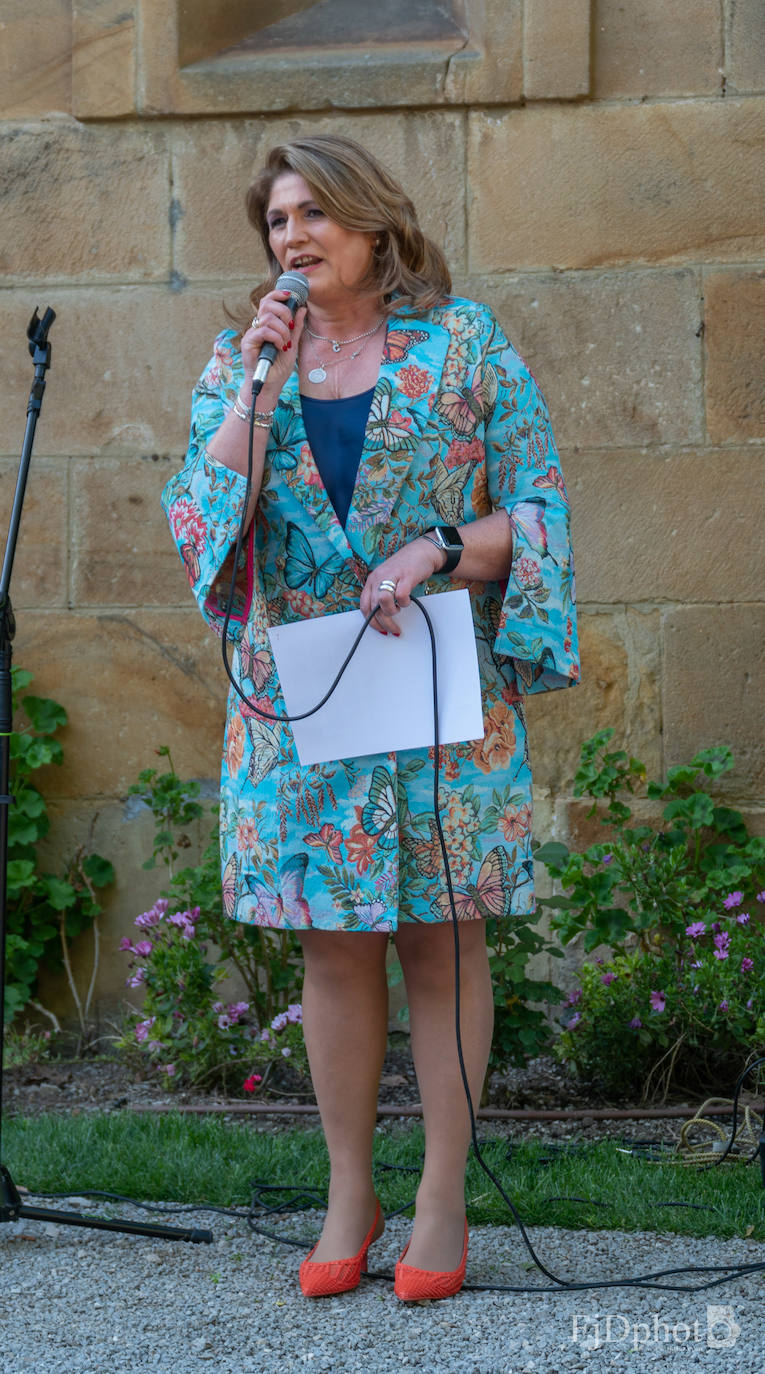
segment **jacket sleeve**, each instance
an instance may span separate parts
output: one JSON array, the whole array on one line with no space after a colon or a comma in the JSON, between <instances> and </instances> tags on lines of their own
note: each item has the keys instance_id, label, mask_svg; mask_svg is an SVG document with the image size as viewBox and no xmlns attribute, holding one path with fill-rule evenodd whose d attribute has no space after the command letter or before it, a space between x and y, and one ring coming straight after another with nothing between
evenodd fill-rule
<instances>
[{"instance_id":1,"label":"jacket sleeve","mask_svg":"<svg viewBox=\"0 0 765 1374\"><path fill-rule=\"evenodd\" d=\"M489 324L482 351L482 386L486 421L485 438L488 491L493 509L506 509L511 525L513 546L511 566L494 645L495 653L513 659L520 691L536 692L574 685L579 680L579 669L573 558L570 536L569 506L546 403L532 375L488 311Z\"/></svg>"},{"instance_id":2,"label":"jacket sleeve","mask_svg":"<svg viewBox=\"0 0 765 1374\"><path fill-rule=\"evenodd\" d=\"M214 461L205 447L227 414L241 383L241 365L233 331L227 330L215 340L214 354L193 391L189 445L182 470L166 484L161 498L173 538L183 561L191 588L202 614L215 631L221 635L229 593L235 547L244 505L246 482L242 475ZM252 597L251 574L252 562L247 538L240 553L235 599L230 626L230 637L240 639Z\"/></svg>"}]
</instances>

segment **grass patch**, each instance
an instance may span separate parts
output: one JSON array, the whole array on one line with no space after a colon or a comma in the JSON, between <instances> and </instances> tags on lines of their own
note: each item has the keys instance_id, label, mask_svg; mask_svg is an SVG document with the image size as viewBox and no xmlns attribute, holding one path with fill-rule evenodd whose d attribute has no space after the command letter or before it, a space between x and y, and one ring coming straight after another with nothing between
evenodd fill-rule
<instances>
[{"instance_id":1,"label":"grass patch","mask_svg":"<svg viewBox=\"0 0 765 1374\"><path fill-rule=\"evenodd\" d=\"M294 1129L266 1133L250 1124L224 1122L220 1117L152 1116L127 1113L74 1116L9 1117L3 1124L4 1159L17 1184L42 1192L103 1189L144 1200L239 1206L250 1204L254 1180L281 1186L302 1185L326 1196L328 1169L321 1131ZM570 1229L611 1229L657 1231L687 1235L765 1239L765 1194L758 1165L734 1162L706 1172L666 1162L651 1162L621 1153L612 1140L563 1147L535 1142L519 1143L497 1136L481 1140L485 1156L528 1226L552 1225ZM418 1125L396 1126L378 1134L375 1145L376 1179L385 1212L400 1208L414 1196L423 1150L422 1127ZM467 1177L468 1218L471 1224L513 1224L508 1209L472 1156Z\"/></svg>"}]
</instances>

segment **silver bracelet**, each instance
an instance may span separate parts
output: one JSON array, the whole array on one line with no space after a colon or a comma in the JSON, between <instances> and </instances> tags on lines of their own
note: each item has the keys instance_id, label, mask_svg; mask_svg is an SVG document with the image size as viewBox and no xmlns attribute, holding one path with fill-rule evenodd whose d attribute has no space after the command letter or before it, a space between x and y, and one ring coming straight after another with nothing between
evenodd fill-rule
<instances>
[{"instance_id":1,"label":"silver bracelet","mask_svg":"<svg viewBox=\"0 0 765 1374\"><path fill-rule=\"evenodd\" d=\"M233 413L240 419L249 424L251 419L254 426L258 428L270 429L272 424L275 412L274 410L253 412L252 407L243 403L237 394L233 404Z\"/></svg>"}]
</instances>

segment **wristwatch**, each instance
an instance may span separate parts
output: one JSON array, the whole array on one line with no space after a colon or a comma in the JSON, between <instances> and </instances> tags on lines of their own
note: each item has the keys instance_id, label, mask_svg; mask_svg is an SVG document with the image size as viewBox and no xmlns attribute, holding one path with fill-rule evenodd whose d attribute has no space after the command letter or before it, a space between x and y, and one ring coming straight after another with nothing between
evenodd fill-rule
<instances>
[{"instance_id":1,"label":"wristwatch","mask_svg":"<svg viewBox=\"0 0 765 1374\"><path fill-rule=\"evenodd\" d=\"M443 525L436 525L422 532L422 536L446 554L446 561L440 571L447 574L455 570L460 560L464 546L456 527Z\"/></svg>"}]
</instances>

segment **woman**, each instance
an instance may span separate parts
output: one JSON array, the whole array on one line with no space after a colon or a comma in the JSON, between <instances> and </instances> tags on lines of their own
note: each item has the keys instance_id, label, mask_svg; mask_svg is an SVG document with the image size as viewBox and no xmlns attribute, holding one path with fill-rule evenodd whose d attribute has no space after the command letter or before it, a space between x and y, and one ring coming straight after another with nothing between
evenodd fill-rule
<instances>
[{"instance_id":1,"label":"woman","mask_svg":"<svg viewBox=\"0 0 765 1374\"><path fill-rule=\"evenodd\" d=\"M573 684L578 676L567 504L547 412L535 382L485 306L450 296L450 274L441 253L420 231L411 201L371 155L349 139L324 134L275 148L247 196L248 213L266 248L271 275L252 295L254 316L240 334L224 330L194 394L190 445L185 465L162 498L201 611L220 634L244 498L252 373L264 342L277 345L276 359L256 403L253 481L232 631L234 672L255 705L278 714L285 710L269 648L267 626L359 607L379 634L398 635L398 612L416 595L465 586L470 590L482 683L485 737L442 748L441 808L460 923L463 1052L474 1105L478 1104L492 1040L492 998L485 939L486 916L522 921L532 912L531 789L522 694ZM300 768L289 728L261 718L230 693L222 770L221 839L226 909L235 919L297 930L305 958L303 1029L331 1165L328 1211L320 1240L300 1269L305 1294L339 1292L357 1285L368 1245L383 1231L371 1173L372 1142L387 1027L386 950L391 933L406 981L412 1047L424 1112L426 1152L410 1243L396 1270L396 1293L405 1298L454 1294L463 1282L467 1245L463 1187L470 1123L455 1047L453 931L432 806L432 761L426 748ZM293 319L276 280L283 270L302 272L311 284L308 304Z\"/></svg>"}]
</instances>

